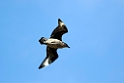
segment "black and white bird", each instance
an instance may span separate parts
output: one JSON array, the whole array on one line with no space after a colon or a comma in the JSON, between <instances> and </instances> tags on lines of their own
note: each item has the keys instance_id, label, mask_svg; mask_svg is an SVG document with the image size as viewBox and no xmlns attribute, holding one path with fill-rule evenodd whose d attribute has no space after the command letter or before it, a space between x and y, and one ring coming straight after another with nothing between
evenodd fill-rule
<instances>
[{"instance_id":1,"label":"black and white bird","mask_svg":"<svg viewBox=\"0 0 124 83\"><path fill-rule=\"evenodd\" d=\"M43 61L39 67L39 69L44 67L47 66L53 62L58 58L57 49L60 48L66 48L64 47L70 48L66 43L62 41L62 35L68 32L68 30L65 24L59 19L58 20L58 26L55 28L50 36L50 38L48 39L44 37L41 37L40 41L39 39L40 44L44 44L47 45L46 50L46 57Z\"/></svg>"}]
</instances>

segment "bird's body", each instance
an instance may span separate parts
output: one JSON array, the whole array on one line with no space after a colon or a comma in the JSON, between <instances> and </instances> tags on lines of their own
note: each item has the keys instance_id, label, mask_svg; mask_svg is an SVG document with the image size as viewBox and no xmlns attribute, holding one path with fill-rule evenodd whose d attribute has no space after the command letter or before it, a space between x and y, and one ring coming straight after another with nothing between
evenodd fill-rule
<instances>
[{"instance_id":1,"label":"bird's body","mask_svg":"<svg viewBox=\"0 0 124 83\"><path fill-rule=\"evenodd\" d=\"M54 48L55 49L68 47L67 44L57 39L52 38L46 39L45 37L45 40L40 44L44 44L51 48ZM43 38L40 39L43 40L44 36Z\"/></svg>"},{"instance_id":2,"label":"bird's body","mask_svg":"<svg viewBox=\"0 0 124 83\"><path fill-rule=\"evenodd\" d=\"M44 37L43 37L38 41L42 44L48 45L47 46L47 56L46 57L39 67L39 69L43 67L47 66L53 62L58 58L57 49L60 48L66 48L64 47L70 48L67 44L62 41L62 36L63 34L68 32L67 28L66 27L63 22L59 19L58 20L58 25L53 31L50 38L48 39Z\"/></svg>"}]
</instances>

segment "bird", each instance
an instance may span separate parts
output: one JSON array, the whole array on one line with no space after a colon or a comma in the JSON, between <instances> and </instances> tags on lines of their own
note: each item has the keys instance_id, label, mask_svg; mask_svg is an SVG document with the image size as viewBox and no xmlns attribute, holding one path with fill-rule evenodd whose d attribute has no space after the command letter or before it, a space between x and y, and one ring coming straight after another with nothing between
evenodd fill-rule
<instances>
[{"instance_id":1,"label":"bird","mask_svg":"<svg viewBox=\"0 0 124 83\"><path fill-rule=\"evenodd\" d=\"M42 44L46 45L46 56L42 63L40 64L39 69L40 69L49 65L55 61L58 57L57 49L68 48L70 48L68 44L62 41L62 35L68 32L68 30L66 26L60 18L58 18L58 25L52 32L50 36L50 38L41 37L39 40L40 44L42 45Z\"/></svg>"}]
</instances>

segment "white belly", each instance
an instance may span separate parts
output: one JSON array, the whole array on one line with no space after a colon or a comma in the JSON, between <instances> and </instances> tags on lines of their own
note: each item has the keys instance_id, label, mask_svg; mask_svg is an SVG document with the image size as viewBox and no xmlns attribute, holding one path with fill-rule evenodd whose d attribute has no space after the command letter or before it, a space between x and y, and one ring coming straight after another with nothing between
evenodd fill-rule
<instances>
[{"instance_id":1,"label":"white belly","mask_svg":"<svg viewBox=\"0 0 124 83\"><path fill-rule=\"evenodd\" d=\"M61 41L57 39L49 38L51 39L49 39L46 41L45 42L46 45L52 48L57 48L55 49L60 48L64 48L64 43Z\"/></svg>"}]
</instances>

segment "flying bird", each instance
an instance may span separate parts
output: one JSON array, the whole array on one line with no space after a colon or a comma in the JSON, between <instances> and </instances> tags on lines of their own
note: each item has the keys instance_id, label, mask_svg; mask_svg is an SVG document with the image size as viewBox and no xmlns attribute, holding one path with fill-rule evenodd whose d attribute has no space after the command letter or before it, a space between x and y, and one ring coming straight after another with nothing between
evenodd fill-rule
<instances>
[{"instance_id":1,"label":"flying bird","mask_svg":"<svg viewBox=\"0 0 124 83\"><path fill-rule=\"evenodd\" d=\"M68 30L66 26L61 20L62 19L58 19L58 26L55 28L50 36L50 38L48 39L44 37L41 37L41 39L39 39L40 44L45 44L47 46L46 49L46 57L40 65L39 68L40 69L46 66L47 66L56 60L58 57L57 49L63 48L67 48L65 47L70 48L66 43L62 41L62 35L68 32Z\"/></svg>"}]
</instances>

